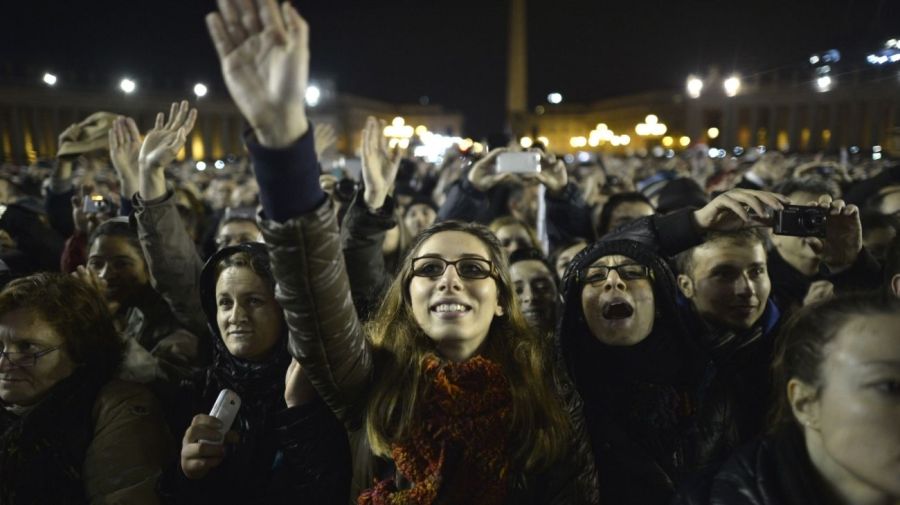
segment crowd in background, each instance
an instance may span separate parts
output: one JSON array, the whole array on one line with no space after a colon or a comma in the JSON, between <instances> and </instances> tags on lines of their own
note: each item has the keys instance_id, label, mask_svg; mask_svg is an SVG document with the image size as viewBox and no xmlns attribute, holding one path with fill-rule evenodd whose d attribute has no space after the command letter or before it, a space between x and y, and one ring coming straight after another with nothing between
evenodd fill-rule
<instances>
[{"instance_id":1,"label":"crowd in background","mask_svg":"<svg viewBox=\"0 0 900 505\"><path fill-rule=\"evenodd\" d=\"M145 129L115 112L98 112L60 132L57 158L28 166L3 165L0 178L0 503L73 503L645 504L899 504L900 488L900 167L888 152L878 161L829 153L795 154L754 148L736 156L711 157L701 148L674 154L562 156L536 143L534 172L498 171L498 159L524 149L504 138L490 138L483 153L454 146L436 163L388 146L384 122L369 117L357 152L363 170L357 175L321 165L335 138L330 126L308 121L303 100L310 54L307 24L289 3L224 1L206 20L230 94L249 125L245 138L248 155L202 171L191 161L175 161L198 117L187 101L176 102ZM209 414L224 388L240 396L240 410L230 426Z\"/></svg>"}]
</instances>

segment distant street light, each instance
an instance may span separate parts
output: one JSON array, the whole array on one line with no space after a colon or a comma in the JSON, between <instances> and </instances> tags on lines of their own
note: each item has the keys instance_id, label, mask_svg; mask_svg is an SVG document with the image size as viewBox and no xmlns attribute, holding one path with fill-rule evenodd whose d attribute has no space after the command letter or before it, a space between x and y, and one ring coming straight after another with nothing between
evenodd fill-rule
<instances>
[{"instance_id":1,"label":"distant street light","mask_svg":"<svg viewBox=\"0 0 900 505\"><path fill-rule=\"evenodd\" d=\"M135 91L136 87L136 83L132 80L128 78L123 78L120 82L119 86L122 91L127 94L130 94Z\"/></svg>"},{"instance_id":2,"label":"distant street light","mask_svg":"<svg viewBox=\"0 0 900 505\"><path fill-rule=\"evenodd\" d=\"M208 92L208 90L207 86L201 83L197 83L194 87L193 90L194 94L199 98L201 98L205 96Z\"/></svg>"},{"instance_id":3,"label":"distant street light","mask_svg":"<svg viewBox=\"0 0 900 505\"><path fill-rule=\"evenodd\" d=\"M525 149L532 147L533 143L533 139L527 136L526 136L520 138L519 143L522 148L527 148Z\"/></svg>"},{"instance_id":4,"label":"distant street light","mask_svg":"<svg viewBox=\"0 0 900 505\"><path fill-rule=\"evenodd\" d=\"M707 131L707 137L710 139L715 139L719 136L720 132L718 128L714 127L710 127Z\"/></svg>"},{"instance_id":5,"label":"distant street light","mask_svg":"<svg viewBox=\"0 0 900 505\"><path fill-rule=\"evenodd\" d=\"M57 76L53 74L49 73L45 73L42 79L44 83L50 86L54 86L57 82Z\"/></svg>"},{"instance_id":6,"label":"distant street light","mask_svg":"<svg viewBox=\"0 0 900 505\"><path fill-rule=\"evenodd\" d=\"M681 147L688 147L690 144L691 139L687 136L681 136L679 139L679 143Z\"/></svg>"},{"instance_id":7,"label":"distant street light","mask_svg":"<svg viewBox=\"0 0 900 505\"><path fill-rule=\"evenodd\" d=\"M739 92L741 87L741 81L739 77L734 74L723 82L723 86L725 93L728 97L732 97L736 96Z\"/></svg>"},{"instance_id":8,"label":"distant street light","mask_svg":"<svg viewBox=\"0 0 900 505\"><path fill-rule=\"evenodd\" d=\"M686 88L687 86L687 91L690 98L699 98L701 94L703 86L703 81L699 78L692 75L688 77Z\"/></svg>"},{"instance_id":9,"label":"distant street light","mask_svg":"<svg viewBox=\"0 0 900 505\"><path fill-rule=\"evenodd\" d=\"M559 104L563 101L563 97L560 93L556 92L552 92L554 93L550 93L547 97L547 101L552 104Z\"/></svg>"},{"instance_id":10,"label":"distant street light","mask_svg":"<svg viewBox=\"0 0 900 505\"><path fill-rule=\"evenodd\" d=\"M832 88L833 84L833 80L830 76L826 75L817 78L816 82L816 86L819 92L827 92Z\"/></svg>"},{"instance_id":11,"label":"distant street light","mask_svg":"<svg viewBox=\"0 0 900 505\"><path fill-rule=\"evenodd\" d=\"M321 91L319 87L314 85L309 85L306 90L305 95L305 100L307 104L311 107L315 107L319 104L321 97Z\"/></svg>"}]
</instances>

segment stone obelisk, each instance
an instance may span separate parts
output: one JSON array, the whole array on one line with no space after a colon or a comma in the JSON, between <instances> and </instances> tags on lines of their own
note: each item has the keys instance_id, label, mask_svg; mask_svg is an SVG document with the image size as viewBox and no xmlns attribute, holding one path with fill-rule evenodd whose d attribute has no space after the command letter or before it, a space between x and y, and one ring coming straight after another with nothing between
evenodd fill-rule
<instances>
[{"instance_id":1,"label":"stone obelisk","mask_svg":"<svg viewBox=\"0 0 900 505\"><path fill-rule=\"evenodd\" d=\"M507 81L507 121L510 131L513 135L520 136L524 133L522 129L525 116L527 112L527 23L526 0L510 0Z\"/></svg>"}]
</instances>

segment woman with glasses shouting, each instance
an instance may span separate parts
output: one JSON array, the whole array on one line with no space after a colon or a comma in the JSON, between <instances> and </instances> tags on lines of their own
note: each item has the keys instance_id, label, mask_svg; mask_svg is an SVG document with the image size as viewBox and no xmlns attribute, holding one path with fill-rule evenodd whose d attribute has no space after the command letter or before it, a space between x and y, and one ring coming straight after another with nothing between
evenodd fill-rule
<instances>
[{"instance_id":1,"label":"woman with glasses shouting","mask_svg":"<svg viewBox=\"0 0 900 505\"><path fill-rule=\"evenodd\" d=\"M360 430L368 446L364 457L356 458L360 486L367 486L357 503L579 504L593 502L593 466L585 442L567 412L543 361L537 337L530 332L516 303L506 261L499 243L485 227L449 221L429 228L417 237L368 328L363 328L354 309L335 214L321 188L312 132L305 114L304 98L309 60L308 25L287 1L279 9L273 0L254 3L223 0L207 20L229 92L254 131L248 141L266 219L261 224L278 287L276 294L289 329L289 348L324 401L350 430ZM370 179L366 191L382 190Z\"/></svg>"},{"instance_id":2,"label":"woman with glasses shouting","mask_svg":"<svg viewBox=\"0 0 900 505\"><path fill-rule=\"evenodd\" d=\"M601 503L663 505L671 500L678 485L693 472L725 456L735 443L728 436L729 419L724 396L709 382L712 376L709 361L694 345L679 316L675 279L665 260L653 252L657 247L645 241L641 233L625 229L587 247L574 258L565 275L564 300L559 336L567 369L584 401L584 412L600 480Z\"/></svg>"},{"instance_id":3,"label":"woman with glasses shouting","mask_svg":"<svg viewBox=\"0 0 900 505\"><path fill-rule=\"evenodd\" d=\"M117 334L105 302L94 289L77 278L60 274L37 274L11 282L0 294L0 407L0 504L36 503L158 503L154 487L171 445L156 398L141 385L114 379L123 359L124 344Z\"/></svg>"}]
</instances>

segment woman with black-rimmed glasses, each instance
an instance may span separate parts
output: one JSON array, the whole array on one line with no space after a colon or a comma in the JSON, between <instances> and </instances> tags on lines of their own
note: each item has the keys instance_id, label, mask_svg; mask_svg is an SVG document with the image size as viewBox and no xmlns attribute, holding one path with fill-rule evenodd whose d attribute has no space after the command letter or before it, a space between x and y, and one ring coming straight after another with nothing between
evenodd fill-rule
<instances>
[{"instance_id":1,"label":"woman with black-rimmed glasses","mask_svg":"<svg viewBox=\"0 0 900 505\"><path fill-rule=\"evenodd\" d=\"M34 503L75 504L86 503L158 503L154 488L171 444L158 403L153 395L141 385L114 379L122 361L124 344L117 334L104 301L94 289L77 278L60 274L37 274L10 283L0 294L0 415L0 504Z\"/></svg>"},{"instance_id":2,"label":"woman with black-rimmed glasses","mask_svg":"<svg viewBox=\"0 0 900 505\"><path fill-rule=\"evenodd\" d=\"M567 369L584 401L584 413L600 481L601 502L628 505L663 505L671 500L678 486L694 472L725 457L735 444L725 397L713 380L715 376L708 359L693 343L679 315L676 281L664 258L656 254L639 233L624 231L586 247L573 259L565 275L564 304L558 333Z\"/></svg>"},{"instance_id":3,"label":"woman with black-rimmed glasses","mask_svg":"<svg viewBox=\"0 0 900 505\"><path fill-rule=\"evenodd\" d=\"M362 429L369 448L354 461L361 485L369 488L359 497L358 504L413 504L462 503L489 505L509 503L575 504L595 502L595 476L584 439L572 420L546 368L537 337L529 330L515 300L507 262L497 239L484 227L452 221L426 228L416 239L369 326L363 329L353 305L335 214L320 185L312 131L305 116L304 94L309 61L308 25L287 1L280 8L271 0L254 4L224 0L206 19L231 96L253 129L247 139L265 217L261 224L277 285L276 298L284 310L289 333L289 349L322 399L351 431ZM371 174L386 180L393 164L367 168L366 192L376 191ZM386 191L378 204L370 205L369 211L381 211ZM366 465L373 455L380 464Z\"/></svg>"}]
</instances>

